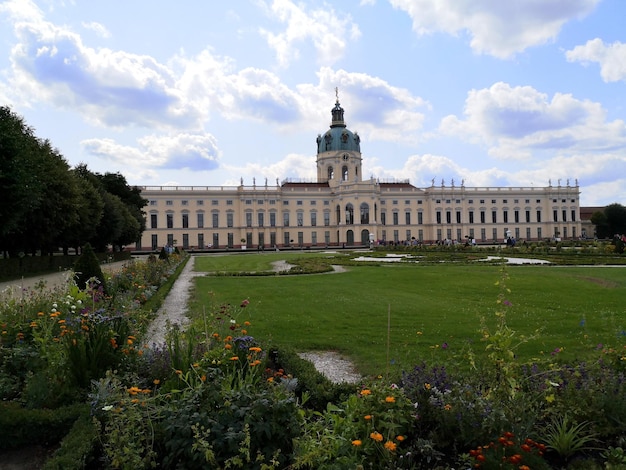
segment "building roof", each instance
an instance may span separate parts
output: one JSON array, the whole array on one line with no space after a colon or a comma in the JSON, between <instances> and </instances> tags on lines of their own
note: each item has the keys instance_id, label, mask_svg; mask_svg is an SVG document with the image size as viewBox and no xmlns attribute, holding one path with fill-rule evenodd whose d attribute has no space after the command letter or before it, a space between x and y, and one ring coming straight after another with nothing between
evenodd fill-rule
<instances>
[{"instance_id":1,"label":"building roof","mask_svg":"<svg viewBox=\"0 0 626 470\"><path fill-rule=\"evenodd\" d=\"M344 111L337 99L334 107L331 111L332 117L330 128L323 136L318 135L317 140L318 153L330 151L339 151L343 150L360 152L360 137L347 128L343 117Z\"/></svg>"}]
</instances>

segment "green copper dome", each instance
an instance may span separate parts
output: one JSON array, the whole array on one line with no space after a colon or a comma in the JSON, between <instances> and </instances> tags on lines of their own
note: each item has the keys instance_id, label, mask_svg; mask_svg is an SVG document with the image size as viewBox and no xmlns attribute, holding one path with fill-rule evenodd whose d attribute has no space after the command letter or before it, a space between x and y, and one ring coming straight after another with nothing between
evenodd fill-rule
<instances>
[{"instance_id":1,"label":"green copper dome","mask_svg":"<svg viewBox=\"0 0 626 470\"><path fill-rule=\"evenodd\" d=\"M332 151L339 151L344 150L360 152L360 138L358 134L354 133L347 128L343 117L344 111L337 100L335 106L332 110L332 120L330 128L324 135L318 135L317 142L318 154L323 152Z\"/></svg>"}]
</instances>

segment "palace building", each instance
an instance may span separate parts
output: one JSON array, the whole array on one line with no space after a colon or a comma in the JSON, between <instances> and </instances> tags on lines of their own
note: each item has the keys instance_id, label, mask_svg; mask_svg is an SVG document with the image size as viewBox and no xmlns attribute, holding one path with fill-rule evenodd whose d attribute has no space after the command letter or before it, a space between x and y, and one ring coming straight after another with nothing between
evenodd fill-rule
<instances>
[{"instance_id":1,"label":"palace building","mask_svg":"<svg viewBox=\"0 0 626 470\"><path fill-rule=\"evenodd\" d=\"M578 182L538 187L466 187L463 180L459 186L454 182L422 188L415 187L408 181L382 181L372 178L363 179L360 136L348 129L344 120L344 110L337 99L333 109L330 127L324 134L317 137L317 178L315 182L276 181L276 185L257 184L226 187L188 186L141 186L141 194L149 202L145 209L147 225L137 250L157 250L166 245L176 245L186 249L233 249L237 248L260 249L291 247L361 247L384 242L402 244L454 242L501 243L510 238L518 240L571 239L585 236L581 228Z\"/></svg>"}]
</instances>

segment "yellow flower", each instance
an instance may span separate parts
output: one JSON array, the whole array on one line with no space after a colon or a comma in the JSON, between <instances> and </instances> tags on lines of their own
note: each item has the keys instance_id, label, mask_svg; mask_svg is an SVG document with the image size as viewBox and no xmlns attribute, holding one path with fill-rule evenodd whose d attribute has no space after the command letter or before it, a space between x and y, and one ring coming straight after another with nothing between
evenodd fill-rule
<instances>
[{"instance_id":1,"label":"yellow flower","mask_svg":"<svg viewBox=\"0 0 626 470\"><path fill-rule=\"evenodd\" d=\"M353 446L357 447L362 445L362 441L357 439L355 440L353 440L352 443Z\"/></svg>"},{"instance_id":2,"label":"yellow flower","mask_svg":"<svg viewBox=\"0 0 626 470\"><path fill-rule=\"evenodd\" d=\"M371 390L367 389L362 390L360 393L363 397L364 396L371 395Z\"/></svg>"},{"instance_id":3,"label":"yellow flower","mask_svg":"<svg viewBox=\"0 0 626 470\"><path fill-rule=\"evenodd\" d=\"M424 386L424 387L426 390L430 390L431 389L431 385L429 383L425 383Z\"/></svg>"},{"instance_id":4,"label":"yellow flower","mask_svg":"<svg viewBox=\"0 0 626 470\"><path fill-rule=\"evenodd\" d=\"M546 396L546 400L549 404L550 403L554 402L555 398L555 395L553 394L549 394L551 395Z\"/></svg>"},{"instance_id":5,"label":"yellow flower","mask_svg":"<svg viewBox=\"0 0 626 470\"><path fill-rule=\"evenodd\" d=\"M175 372L177 375L181 375L182 374L182 370L175 370Z\"/></svg>"},{"instance_id":6,"label":"yellow flower","mask_svg":"<svg viewBox=\"0 0 626 470\"><path fill-rule=\"evenodd\" d=\"M389 403L395 403L396 400L395 397L391 396L387 396L385 399L386 402Z\"/></svg>"},{"instance_id":7,"label":"yellow flower","mask_svg":"<svg viewBox=\"0 0 626 470\"><path fill-rule=\"evenodd\" d=\"M378 442L382 442L383 438L382 434L381 434L378 432L375 431L370 434L370 438Z\"/></svg>"},{"instance_id":8,"label":"yellow flower","mask_svg":"<svg viewBox=\"0 0 626 470\"><path fill-rule=\"evenodd\" d=\"M453 407L449 404L446 404L444 407L444 408L446 411L450 411L452 408Z\"/></svg>"},{"instance_id":9,"label":"yellow flower","mask_svg":"<svg viewBox=\"0 0 626 470\"><path fill-rule=\"evenodd\" d=\"M387 441L386 443L385 441L384 447L388 450L392 452L396 450L397 445L393 442L391 441Z\"/></svg>"},{"instance_id":10,"label":"yellow flower","mask_svg":"<svg viewBox=\"0 0 626 470\"><path fill-rule=\"evenodd\" d=\"M139 387L134 386L127 389L127 392L131 395L135 395L142 391Z\"/></svg>"},{"instance_id":11,"label":"yellow flower","mask_svg":"<svg viewBox=\"0 0 626 470\"><path fill-rule=\"evenodd\" d=\"M160 380L158 379L154 379L153 382L154 385L158 385L160 384Z\"/></svg>"}]
</instances>

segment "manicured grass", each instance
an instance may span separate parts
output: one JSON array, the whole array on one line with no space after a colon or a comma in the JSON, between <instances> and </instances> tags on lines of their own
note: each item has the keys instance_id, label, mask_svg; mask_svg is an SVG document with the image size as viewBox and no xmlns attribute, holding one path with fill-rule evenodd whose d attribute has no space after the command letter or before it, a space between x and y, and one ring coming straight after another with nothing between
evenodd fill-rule
<instances>
[{"instance_id":1,"label":"manicured grass","mask_svg":"<svg viewBox=\"0 0 626 470\"><path fill-rule=\"evenodd\" d=\"M198 314L225 302L237 306L246 298L251 302L238 317L238 321L251 320L249 333L261 340L290 346L300 350L337 350L351 358L364 374L399 373L424 360L445 361L462 359L462 352L470 346L479 356L486 347L480 339L480 317L485 316L493 328L499 286L495 285L501 277L501 267L481 264L443 264L430 266L383 263L377 266L351 266L343 273L290 276L253 277L198 277L195 299L190 312ZM510 266L505 269L510 277L507 284L511 291L507 298L513 305L507 309L508 324L520 335L531 336L540 329L537 337L522 345L517 352L522 361L550 354L557 348L565 348L556 356L565 360L586 359L594 354L598 344L622 347L626 342L626 312L623 301L626 296L626 270L621 268L585 267ZM208 257L196 257L196 271L261 271L271 269L271 261L293 259L303 254L279 252L259 255ZM388 312L391 318L389 354L387 350Z\"/></svg>"}]
</instances>

